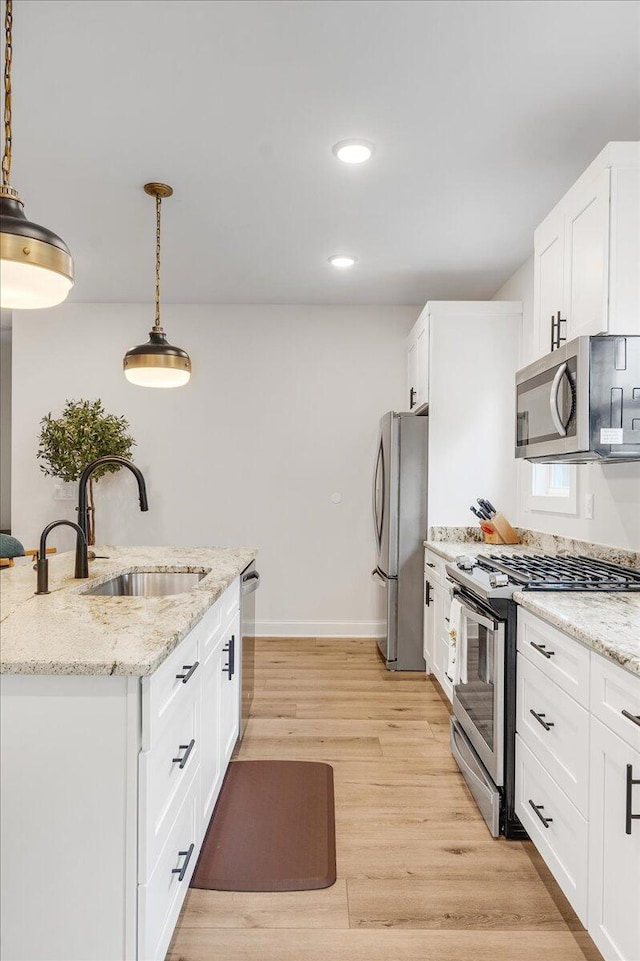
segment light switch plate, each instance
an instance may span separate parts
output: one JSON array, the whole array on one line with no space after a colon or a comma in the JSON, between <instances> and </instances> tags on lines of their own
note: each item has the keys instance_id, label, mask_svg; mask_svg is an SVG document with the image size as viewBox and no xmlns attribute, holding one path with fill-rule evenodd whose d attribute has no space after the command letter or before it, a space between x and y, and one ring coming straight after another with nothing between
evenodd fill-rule
<instances>
[{"instance_id":1,"label":"light switch plate","mask_svg":"<svg viewBox=\"0 0 640 961\"><path fill-rule=\"evenodd\" d=\"M585 519L593 519L594 515L594 493L587 493L585 496Z\"/></svg>"},{"instance_id":2,"label":"light switch plate","mask_svg":"<svg viewBox=\"0 0 640 961\"><path fill-rule=\"evenodd\" d=\"M55 484L53 496L53 499L57 501L75 501L77 496L77 484L61 482Z\"/></svg>"}]
</instances>

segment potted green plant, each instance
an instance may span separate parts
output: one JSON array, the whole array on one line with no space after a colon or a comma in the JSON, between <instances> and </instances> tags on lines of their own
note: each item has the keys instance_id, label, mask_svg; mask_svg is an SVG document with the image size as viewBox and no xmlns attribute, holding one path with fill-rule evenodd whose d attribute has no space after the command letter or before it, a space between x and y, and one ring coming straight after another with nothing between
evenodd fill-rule
<instances>
[{"instance_id":1,"label":"potted green plant","mask_svg":"<svg viewBox=\"0 0 640 961\"><path fill-rule=\"evenodd\" d=\"M132 460L132 448L137 443L128 432L129 425L124 416L117 416L106 412L100 399L94 401L84 400L66 401L62 414L59 418L54 418L50 411L41 421L41 429L37 456L44 475L60 478L63 482L76 482L86 466L97 458L107 455L118 455ZM108 465L95 471L89 481L89 515L88 544L95 545L95 514L94 483L107 473L116 472L119 468L113 465Z\"/></svg>"}]
</instances>

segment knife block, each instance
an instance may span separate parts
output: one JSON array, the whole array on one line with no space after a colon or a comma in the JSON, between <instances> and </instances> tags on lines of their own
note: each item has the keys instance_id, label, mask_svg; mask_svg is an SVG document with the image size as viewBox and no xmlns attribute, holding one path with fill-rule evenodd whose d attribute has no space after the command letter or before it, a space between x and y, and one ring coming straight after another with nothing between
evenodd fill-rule
<instances>
[{"instance_id":1,"label":"knife block","mask_svg":"<svg viewBox=\"0 0 640 961\"><path fill-rule=\"evenodd\" d=\"M490 532L483 531L485 542L493 544L517 544L521 542L516 532L507 520L502 514L498 513L492 518L486 521L482 520L482 528L491 528Z\"/></svg>"}]
</instances>

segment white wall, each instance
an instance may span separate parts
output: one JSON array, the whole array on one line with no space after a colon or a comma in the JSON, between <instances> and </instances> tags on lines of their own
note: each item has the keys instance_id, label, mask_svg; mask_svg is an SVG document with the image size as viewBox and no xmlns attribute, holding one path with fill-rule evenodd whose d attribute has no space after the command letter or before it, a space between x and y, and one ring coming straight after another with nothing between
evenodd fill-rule
<instances>
[{"instance_id":1,"label":"white wall","mask_svg":"<svg viewBox=\"0 0 640 961\"><path fill-rule=\"evenodd\" d=\"M518 505L516 520L518 526L633 550L640 550L640 464L577 465L577 515L525 510L525 492L530 476L530 467L526 461L517 461L518 485ZM528 344L533 328L533 281L534 261L532 256L513 274L494 296L496 300L521 300L523 304L523 324L520 352L520 362L531 353ZM588 494L594 494L594 515L592 519L585 518L585 501Z\"/></svg>"},{"instance_id":2,"label":"white wall","mask_svg":"<svg viewBox=\"0 0 640 961\"><path fill-rule=\"evenodd\" d=\"M371 634L376 589L370 578L374 555L371 515L371 480L378 421L387 409L403 407L406 383L405 337L419 311L411 307L166 306L163 320L170 339L189 350L195 369L190 385L178 391L148 390L128 384L121 369L124 350L144 340L153 318L151 307L140 305L71 305L14 316L13 441L13 532L30 547L45 524L56 517L75 517L73 503L53 501L54 480L43 476L35 459L40 418L49 411L59 413L66 399L101 398L107 410L127 417L138 444L134 455L147 480L151 512L139 513L133 478L123 472L100 481L97 490L97 540L106 544L246 545L259 547L263 586L258 595L258 616L263 632ZM52 534L52 544L71 546L68 534ZM343 495L339 505L330 501L333 492Z\"/></svg>"},{"instance_id":3,"label":"white wall","mask_svg":"<svg viewBox=\"0 0 640 961\"><path fill-rule=\"evenodd\" d=\"M0 529L6 530L10 529L11 521L11 363L11 330L3 328L0 331Z\"/></svg>"}]
</instances>

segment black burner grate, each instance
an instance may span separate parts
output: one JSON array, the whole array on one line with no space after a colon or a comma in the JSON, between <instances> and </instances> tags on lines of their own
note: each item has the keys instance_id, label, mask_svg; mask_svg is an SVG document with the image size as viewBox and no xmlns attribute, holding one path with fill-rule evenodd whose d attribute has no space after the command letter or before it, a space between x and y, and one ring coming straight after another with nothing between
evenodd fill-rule
<instances>
[{"instance_id":1,"label":"black burner grate","mask_svg":"<svg viewBox=\"0 0 640 961\"><path fill-rule=\"evenodd\" d=\"M582 556L519 554L495 554L479 555L477 559L480 566L488 571L498 571L508 575L511 582L524 590L607 591L640 591L640 570Z\"/></svg>"}]
</instances>

